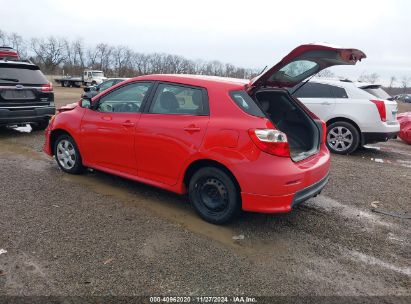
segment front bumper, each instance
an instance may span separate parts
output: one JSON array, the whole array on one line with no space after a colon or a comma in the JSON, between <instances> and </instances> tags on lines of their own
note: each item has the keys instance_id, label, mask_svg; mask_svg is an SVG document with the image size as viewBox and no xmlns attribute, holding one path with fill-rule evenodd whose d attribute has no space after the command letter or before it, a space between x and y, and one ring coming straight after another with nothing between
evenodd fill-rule
<instances>
[{"instance_id":1,"label":"front bumper","mask_svg":"<svg viewBox=\"0 0 411 304\"><path fill-rule=\"evenodd\" d=\"M32 108L24 109L26 108L17 109L13 108L7 109L0 109L0 125L16 124L25 123L37 122L41 122L48 119L55 114L55 110L56 110L54 106L47 107Z\"/></svg>"},{"instance_id":2,"label":"front bumper","mask_svg":"<svg viewBox=\"0 0 411 304\"><path fill-rule=\"evenodd\" d=\"M395 131L397 132L364 132L360 135L362 136L362 141L361 141L363 145L371 143L382 142L386 141L390 139L396 138L399 132L400 131Z\"/></svg>"}]
</instances>

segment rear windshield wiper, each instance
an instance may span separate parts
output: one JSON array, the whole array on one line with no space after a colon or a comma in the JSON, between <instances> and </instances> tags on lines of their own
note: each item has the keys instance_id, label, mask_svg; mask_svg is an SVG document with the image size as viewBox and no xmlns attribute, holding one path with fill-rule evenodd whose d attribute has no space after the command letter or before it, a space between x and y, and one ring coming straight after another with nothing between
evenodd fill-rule
<instances>
[{"instance_id":1,"label":"rear windshield wiper","mask_svg":"<svg viewBox=\"0 0 411 304\"><path fill-rule=\"evenodd\" d=\"M0 78L0 80L8 81L15 82L19 82L19 80L18 79L10 78Z\"/></svg>"}]
</instances>

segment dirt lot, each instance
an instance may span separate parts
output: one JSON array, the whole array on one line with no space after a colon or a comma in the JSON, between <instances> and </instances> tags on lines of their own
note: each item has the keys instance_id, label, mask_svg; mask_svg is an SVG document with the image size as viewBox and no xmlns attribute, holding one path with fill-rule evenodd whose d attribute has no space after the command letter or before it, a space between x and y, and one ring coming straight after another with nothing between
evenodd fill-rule
<instances>
[{"instance_id":1,"label":"dirt lot","mask_svg":"<svg viewBox=\"0 0 411 304\"><path fill-rule=\"evenodd\" d=\"M199 219L187 203L187 199L158 189L95 171L79 176L71 176L60 171L54 161L42 154L43 132L24 133L2 129L0 137L0 295L249 295L292 295L411 296L410 234L410 219L372 212L373 205L380 210L411 215L411 147L399 140L369 146L350 156L332 156L331 181L321 195L312 199L291 213L281 215L243 214L228 226L214 226ZM81 89L57 87L56 100L58 106L78 100ZM401 111L411 110L411 106L401 105Z\"/></svg>"}]
</instances>

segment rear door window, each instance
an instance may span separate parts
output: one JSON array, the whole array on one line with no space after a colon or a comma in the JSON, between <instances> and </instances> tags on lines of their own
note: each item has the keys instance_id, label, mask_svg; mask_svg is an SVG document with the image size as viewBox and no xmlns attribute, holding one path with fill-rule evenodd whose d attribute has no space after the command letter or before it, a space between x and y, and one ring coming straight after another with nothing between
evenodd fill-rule
<instances>
[{"instance_id":1,"label":"rear door window","mask_svg":"<svg viewBox=\"0 0 411 304\"><path fill-rule=\"evenodd\" d=\"M308 82L299 89L297 91L294 95L298 98L334 98L333 89L334 88L330 85L323 84L317 83L312 83Z\"/></svg>"},{"instance_id":2,"label":"rear door window","mask_svg":"<svg viewBox=\"0 0 411 304\"><path fill-rule=\"evenodd\" d=\"M344 88L333 86L331 86L331 89L333 94L335 98L348 98L348 96L346 90Z\"/></svg>"}]
</instances>

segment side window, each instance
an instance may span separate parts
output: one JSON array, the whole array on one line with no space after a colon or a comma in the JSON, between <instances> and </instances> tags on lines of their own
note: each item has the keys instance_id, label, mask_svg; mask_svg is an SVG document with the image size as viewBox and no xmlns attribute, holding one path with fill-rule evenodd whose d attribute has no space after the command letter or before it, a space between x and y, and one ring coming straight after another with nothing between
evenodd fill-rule
<instances>
[{"instance_id":1,"label":"side window","mask_svg":"<svg viewBox=\"0 0 411 304\"><path fill-rule=\"evenodd\" d=\"M112 86L113 86L114 80L110 80L106 81L100 84L99 87L99 91L101 92L107 89Z\"/></svg>"},{"instance_id":2,"label":"side window","mask_svg":"<svg viewBox=\"0 0 411 304\"><path fill-rule=\"evenodd\" d=\"M340 87L332 86L331 89L335 98L348 98L348 96L345 89Z\"/></svg>"},{"instance_id":3,"label":"side window","mask_svg":"<svg viewBox=\"0 0 411 304\"><path fill-rule=\"evenodd\" d=\"M333 87L332 86L324 84L316 83L312 83L308 82L295 93L296 98L297 97L304 98L334 98L334 95L331 89Z\"/></svg>"},{"instance_id":4,"label":"side window","mask_svg":"<svg viewBox=\"0 0 411 304\"><path fill-rule=\"evenodd\" d=\"M178 85L161 83L158 87L152 103L149 110L149 113L166 114L180 114L203 115L209 115L208 101L202 89L193 87L182 86Z\"/></svg>"},{"instance_id":5,"label":"side window","mask_svg":"<svg viewBox=\"0 0 411 304\"><path fill-rule=\"evenodd\" d=\"M251 115L261 117L265 117L264 113L261 110L256 104L252 98L244 91L233 91L229 93L233 101L245 112Z\"/></svg>"},{"instance_id":6,"label":"side window","mask_svg":"<svg viewBox=\"0 0 411 304\"><path fill-rule=\"evenodd\" d=\"M142 103L151 85L151 82L141 82L137 83L133 83L122 87L105 95L99 100L98 111L103 112L115 112L120 113L135 112L139 112Z\"/></svg>"}]
</instances>

